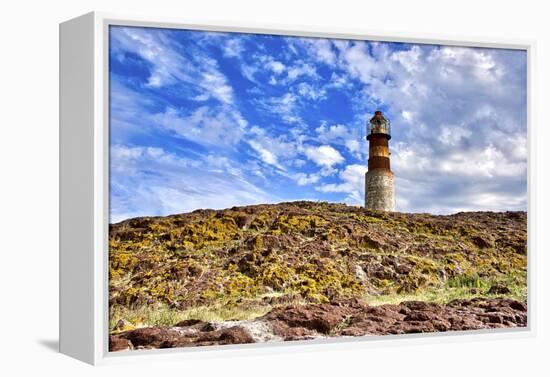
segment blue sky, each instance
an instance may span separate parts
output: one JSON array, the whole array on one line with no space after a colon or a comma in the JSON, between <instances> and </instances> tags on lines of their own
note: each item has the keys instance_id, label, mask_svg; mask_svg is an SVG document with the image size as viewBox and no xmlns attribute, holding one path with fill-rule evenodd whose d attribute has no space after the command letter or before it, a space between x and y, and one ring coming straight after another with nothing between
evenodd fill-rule
<instances>
[{"instance_id":1,"label":"blue sky","mask_svg":"<svg viewBox=\"0 0 550 377\"><path fill-rule=\"evenodd\" d=\"M410 212L452 213L469 210L526 210L527 200L526 55L524 51L290 37L263 35L129 27L110 27L110 221L116 222L130 217L188 212L200 208L226 208L232 206L306 199L362 205L368 148L365 138L365 123L375 110L382 110L392 121L391 162L396 178L397 211Z\"/></svg>"}]
</instances>

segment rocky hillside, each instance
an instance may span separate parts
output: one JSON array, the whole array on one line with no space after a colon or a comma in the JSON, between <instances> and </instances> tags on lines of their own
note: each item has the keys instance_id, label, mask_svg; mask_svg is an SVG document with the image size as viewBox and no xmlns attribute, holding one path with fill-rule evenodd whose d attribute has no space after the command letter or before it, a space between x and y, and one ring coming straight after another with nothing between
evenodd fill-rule
<instances>
[{"instance_id":1,"label":"rocky hillside","mask_svg":"<svg viewBox=\"0 0 550 377\"><path fill-rule=\"evenodd\" d=\"M333 305L344 300L360 300L362 305L398 304L406 300L428 301L441 306L439 313L445 312L448 304L455 299L468 300L481 297L494 299L506 297L523 306L526 299L526 249L527 229L525 212L471 212L445 216L417 214L371 212L359 207L315 202L293 202L280 204L239 207L218 211L202 210L174 216L137 218L110 225L110 289L111 323L113 334L138 327L159 326L172 326L184 320L219 323L229 320L254 320L282 307L312 305Z\"/></svg>"}]
</instances>

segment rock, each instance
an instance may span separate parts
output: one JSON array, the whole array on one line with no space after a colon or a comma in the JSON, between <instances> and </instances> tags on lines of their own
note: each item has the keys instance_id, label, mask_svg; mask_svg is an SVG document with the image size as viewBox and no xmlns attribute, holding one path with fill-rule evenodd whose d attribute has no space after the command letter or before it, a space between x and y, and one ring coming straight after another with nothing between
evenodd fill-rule
<instances>
[{"instance_id":1,"label":"rock","mask_svg":"<svg viewBox=\"0 0 550 377\"><path fill-rule=\"evenodd\" d=\"M133 330L110 336L110 351L146 348L165 348L252 343L257 342L303 340L325 337L383 335L514 327L524 327L527 323L526 307L524 303L510 299L494 299L476 298L469 300L456 300L446 305L417 301L410 301L395 305L370 306L356 299L339 300L329 304L290 305L276 308L260 318L244 321L206 322L194 320L181 321L175 327L152 327Z\"/></svg>"},{"instance_id":2,"label":"rock","mask_svg":"<svg viewBox=\"0 0 550 377\"><path fill-rule=\"evenodd\" d=\"M300 327L326 334L333 328L342 321L345 316L349 313L349 308L326 304L319 304L317 305L297 306L282 308L277 308L261 318L268 321L278 321L286 323L290 327Z\"/></svg>"},{"instance_id":3,"label":"rock","mask_svg":"<svg viewBox=\"0 0 550 377\"><path fill-rule=\"evenodd\" d=\"M109 351L111 352L129 350L135 349L134 348L132 344L129 340L124 338L118 337L115 335L110 337L109 342Z\"/></svg>"},{"instance_id":4,"label":"rock","mask_svg":"<svg viewBox=\"0 0 550 377\"><path fill-rule=\"evenodd\" d=\"M272 287L268 286L263 286L263 292L266 294L272 294L274 293L274 289Z\"/></svg>"},{"instance_id":5,"label":"rock","mask_svg":"<svg viewBox=\"0 0 550 377\"><path fill-rule=\"evenodd\" d=\"M519 279L506 288L489 288L491 299L461 300L445 305L411 302L394 305L369 306L349 299L367 295L424 294L429 289L454 290L458 288L469 296L487 296L486 281L502 281L508 276L526 276L527 216L525 212L464 212L451 215L442 215L371 212L363 208L334 203L301 201L268 205L253 205L221 210L200 210L177 215L130 219L109 226L109 303L112 315L139 307L152 308L166 306L175 311L200 307L238 307L237 312L257 309L268 315L250 321L225 321L225 326L239 328L230 330L216 322L182 321L171 327L152 327L147 330L138 329L114 316L109 319L117 324L112 330L112 346L117 349L192 346L251 341L247 334L256 342L338 336L400 334L412 332L443 331L501 327L526 326L527 308L524 302L494 297L525 288L528 279Z\"/></svg>"},{"instance_id":6,"label":"rock","mask_svg":"<svg viewBox=\"0 0 550 377\"><path fill-rule=\"evenodd\" d=\"M218 330L201 335L197 340L197 345L206 345L211 343L219 345L234 344L240 344L253 343L255 342L252 336L244 329L235 325L234 327L227 328Z\"/></svg>"},{"instance_id":7,"label":"rock","mask_svg":"<svg viewBox=\"0 0 550 377\"><path fill-rule=\"evenodd\" d=\"M124 338L130 341L134 347L149 348L159 348L167 342L175 342L182 346L184 345L178 342L185 339L180 332L172 328L156 327L151 327L147 328L142 328L119 334L120 338Z\"/></svg>"},{"instance_id":8,"label":"rock","mask_svg":"<svg viewBox=\"0 0 550 377\"><path fill-rule=\"evenodd\" d=\"M495 242L493 238L492 237L488 235L484 235L483 237L481 236L476 236L472 237L472 242L477 246L484 249L487 248L491 248L495 246Z\"/></svg>"},{"instance_id":9,"label":"rock","mask_svg":"<svg viewBox=\"0 0 550 377\"><path fill-rule=\"evenodd\" d=\"M215 330L214 326L210 323L199 320L193 319L187 319L189 320L185 320L181 321L174 325L174 327L183 327L187 329L185 330L200 331L207 332Z\"/></svg>"},{"instance_id":10,"label":"rock","mask_svg":"<svg viewBox=\"0 0 550 377\"><path fill-rule=\"evenodd\" d=\"M449 321L445 320L438 319L434 319L432 322L436 331L442 332L447 331L451 329L451 325Z\"/></svg>"},{"instance_id":11,"label":"rock","mask_svg":"<svg viewBox=\"0 0 550 377\"><path fill-rule=\"evenodd\" d=\"M521 242L513 245L513 249L519 254L525 255L527 251L527 246L526 242Z\"/></svg>"},{"instance_id":12,"label":"rock","mask_svg":"<svg viewBox=\"0 0 550 377\"><path fill-rule=\"evenodd\" d=\"M225 305L228 295L236 302L239 296L254 298L259 306L265 304L259 296L267 291L263 287L270 287L284 295L301 294L306 302L333 300L346 297L360 297L366 293L375 294L415 293L433 285L443 286L445 282L463 273L465 266L479 266L479 277L490 278L522 272L525 268L527 231L526 213L465 212L453 215L440 215L396 213L380 214L357 207L334 203L301 202L235 207L223 210L200 210L171 216L135 218L109 225L110 304L127 309L132 307L166 305L179 309L208 305ZM142 245L150 242L154 244L155 254ZM246 276L236 280L235 270ZM300 284L308 280L307 289ZM227 293L215 296L214 291Z\"/></svg>"},{"instance_id":13,"label":"rock","mask_svg":"<svg viewBox=\"0 0 550 377\"><path fill-rule=\"evenodd\" d=\"M395 270L398 274L403 275L407 275L411 270L411 266L403 264L402 264L395 266Z\"/></svg>"},{"instance_id":14,"label":"rock","mask_svg":"<svg viewBox=\"0 0 550 377\"><path fill-rule=\"evenodd\" d=\"M509 304L510 308L514 309L514 310L523 312L527 312L527 306L523 303L518 301L512 300Z\"/></svg>"},{"instance_id":15,"label":"rock","mask_svg":"<svg viewBox=\"0 0 550 377\"><path fill-rule=\"evenodd\" d=\"M368 280L368 276L360 265L356 265L355 268L355 277L361 281L364 282Z\"/></svg>"},{"instance_id":16,"label":"rock","mask_svg":"<svg viewBox=\"0 0 550 377\"><path fill-rule=\"evenodd\" d=\"M278 335L274 332L273 323L256 319L257 320L226 321L210 323L216 330L231 328L239 328L244 329L246 333L250 335L254 342L265 342L278 341L283 340L281 336Z\"/></svg>"},{"instance_id":17,"label":"rock","mask_svg":"<svg viewBox=\"0 0 550 377\"><path fill-rule=\"evenodd\" d=\"M437 304L428 302L418 301L406 301L400 304L414 311L430 311L435 310L440 308L441 307Z\"/></svg>"},{"instance_id":18,"label":"rock","mask_svg":"<svg viewBox=\"0 0 550 377\"><path fill-rule=\"evenodd\" d=\"M506 285L501 284L495 284L491 286L487 292L487 294L508 294L512 292L505 286Z\"/></svg>"},{"instance_id":19,"label":"rock","mask_svg":"<svg viewBox=\"0 0 550 377\"><path fill-rule=\"evenodd\" d=\"M303 327L290 327L287 323L280 321L276 320L271 322L272 328L275 335L279 337L284 341L313 339L314 338L319 337L319 333L313 330L308 329Z\"/></svg>"},{"instance_id":20,"label":"rock","mask_svg":"<svg viewBox=\"0 0 550 377\"><path fill-rule=\"evenodd\" d=\"M238 227L243 230L244 230L248 229L250 225L256 217L257 216L249 214L241 213L240 213L235 216L235 222Z\"/></svg>"},{"instance_id":21,"label":"rock","mask_svg":"<svg viewBox=\"0 0 550 377\"><path fill-rule=\"evenodd\" d=\"M184 327L193 326L199 324L204 323L203 321L195 319L187 319L189 320L185 320L181 321L174 325L177 327Z\"/></svg>"},{"instance_id":22,"label":"rock","mask_svg":"<svg viewBox=\"0 0 550 377\"><path fill-rule=\"evenodd\" d=\"M489 324L490 323L503 323L503 317L497 314L492 314L487 316Z\"/></svg>"},{"instance_id":23,"label":"rock","mask_svg":"<svg viewBox=\"0 0 550 377\"><path fill-rule=\"evenodd\" d=\"M168 348L194 346L215 345L236 344L255 343L253 337L243 328L237 326L215 330L210 329L211 324L201 322L186 328L182 326L172 327L156 327L142 328L110 336L110 350L115 351L129 349Z\"/></svg>"},{"instance_id":24,"label":"rock","mask_svg":"<svg viewBox=\"0 0 550 377\"><path fill-rule=\"evenodd\" d=\"M407 315L404 319L404 321L428 321L433 318L430 314L420 311L415 311Z\"/></svg>"}]
</instances>

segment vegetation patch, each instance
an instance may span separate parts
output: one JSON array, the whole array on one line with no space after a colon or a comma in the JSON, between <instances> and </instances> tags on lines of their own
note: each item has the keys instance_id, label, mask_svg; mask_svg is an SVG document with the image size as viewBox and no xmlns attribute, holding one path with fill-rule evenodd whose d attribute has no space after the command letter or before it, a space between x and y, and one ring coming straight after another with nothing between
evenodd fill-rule
<instances>
[{"instance_id":1,"label":"vegetation patch","mask_svg":"<svg viewBox=\"0 0 550 377\"><path fill-rule=\"evenodd\" d=\"M363 208L320 202L293 202L280 204L239 207L219 211L201 210L179 215L131 219L110 226L109 249L109 276L110 324L114 332L118 324L129 323L133 326L170 325L186 319L205 320L250 319L263 315L273 308L291 303L326 303L344 299L361 298L372 304L397 303L408 300L417 300L445 303L458 298L491 297L511 297L525 302L527 293L526 212L474 212L443 216L416 214L373 212Z\"/></svg>"}]
</instances>

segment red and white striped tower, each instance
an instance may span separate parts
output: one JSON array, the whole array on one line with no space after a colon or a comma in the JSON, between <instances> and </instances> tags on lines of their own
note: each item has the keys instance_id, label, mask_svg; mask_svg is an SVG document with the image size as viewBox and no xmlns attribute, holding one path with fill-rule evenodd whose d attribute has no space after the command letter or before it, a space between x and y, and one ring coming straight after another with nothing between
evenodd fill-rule
<instances>
[{"instance_id":1,"label":"red and white striped tower","mask_svg":"<svg viewBox=\"0 0 550 377\"><path fill-rule=\"evenodd\" d=\"M376 111L374 115L367 124L367 135L366 137L369 142L369 149L368 170L365 175L365 207L370 210L395 211L394 179L394 175L390 168L390 162L389 141L391 138L391 130L390 121L384 117L381 111Z\"/></svg>"}]
</instances>

